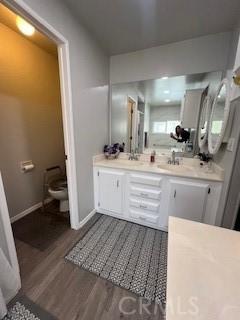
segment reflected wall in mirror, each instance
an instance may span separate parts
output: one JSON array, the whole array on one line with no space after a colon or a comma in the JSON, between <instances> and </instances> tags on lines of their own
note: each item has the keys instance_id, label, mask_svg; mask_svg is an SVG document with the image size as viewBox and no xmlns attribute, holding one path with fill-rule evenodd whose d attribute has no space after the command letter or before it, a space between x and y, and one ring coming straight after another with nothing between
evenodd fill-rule
<instances>
[{"instance_id":1,"label":"reflected wall in mirror","mask_svg":"<svg viewBox=\"0 0 240 320\"><path fill-rule=\"evenodd\" d=\"M215 93L222 77L222 71L214 72L179 76L175 77L165 77L158 79L111 85L111 143L125 143L125 152L135 151L136 150L140 153L150 153L154 149L158 154L171 152L174 148L178 151L186 150L190 151L198 149L198 141L197 136L199 119L202 106L202 101L206 93ZM188 93L192 93L193 99L188 99L188 109L184 101L184 97ZM176 136L176 126L182 125L181 123L189 125L178 132ZM182 142L187 140L187 144ZM173 138L169 137L172 133Z\"/></svg>"},{"instance_id":2,"label":"reflected wall in mirror","mask_svg":"<svg viewBox=\"0 0 240 320\"><path fill-rule=\"evenodd\" d=\"M209 152L212 154L216 154L220 147L223 140L226 127L229 115L230 107L230 99L229 95L230 95L229 81L226 79L224 79L219 86L214 99L211 116L210 120L209 137Z\"/></svg>"},{"instance_id":3,"label":"reflected wall in mirror","mask_svg":"<svg viewBox=\"0 0 240 320\"><path fill-rule=\"evenodd\" d=\"M208 94L204 99L203 103L200 117L199 126L198 138L199 148L201 148L206 144L207 140L209 124L211 109L212 100L210 96Z\"/></svg>"}]
</instances>

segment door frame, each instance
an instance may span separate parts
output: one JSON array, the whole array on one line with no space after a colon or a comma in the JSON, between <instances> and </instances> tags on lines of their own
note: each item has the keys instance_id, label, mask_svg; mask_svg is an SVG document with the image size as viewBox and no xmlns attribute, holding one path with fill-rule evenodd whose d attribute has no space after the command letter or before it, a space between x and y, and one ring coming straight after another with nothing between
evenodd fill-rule
<instances>
[{"instance_id":1,"label":"door frame","mask_svg":"<svg viewBox=\"0 0 240 320\"><path fill-rule=\"evenodd\" d=\"M11 266L13 269L18 282L18 291L21 287L21 283L19 266L16 251L11 225L10 218L7 205L4 188L1 173L0 171L0 219L2 223L3 227L3 232L6 243L7 248L10 261L9 261Z\"/></svg>"},{"instance_id":2,"label":"door frame","mask_svg":"<svg viewBox=\"0 0 240 320\"><path fill-rule=\"evenodd\" d=\"M74 132L74 123L73 112L72 97L71 82L70 67L69 44L67 39L22 0L2 0L2 3L15 12L20 15L28 21L44 34L56 43L58 50L59 71L60 77L61 102L64 138L64 142L66 158L66 167L68 182L69 203L70 209L70 218L71 228L76 230L80 228L78 204L77 181L76 160L76 156Z\"/></svg>"},{"instance_id":3,"label":"door frame","mask_svg":"<svg viewBox=\"0 0 240 320\"><path fill-rule=\"evenodd\" d=\"M128 95L127 96L127 101L128 119L128 141L130 148L129 154L130 153L135 149L136 142L135 140L136 126L136 120L137 106L137 102L132 96ZM130 120L129 118L129 103L131 103L131 111ZM132 137L132 139L129 138Z\"/></svg>"}]
</instances>

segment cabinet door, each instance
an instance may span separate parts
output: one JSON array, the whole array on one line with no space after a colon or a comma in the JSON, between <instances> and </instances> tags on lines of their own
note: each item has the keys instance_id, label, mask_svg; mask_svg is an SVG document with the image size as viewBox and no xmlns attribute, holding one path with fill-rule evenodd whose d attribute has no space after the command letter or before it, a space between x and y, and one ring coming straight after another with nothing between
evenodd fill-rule
<instances>
[{"instance_id":1,"label":"cabinet door","mask_svg":"<svg viewBox=\"0 0 240 320\"><path fill-rule=\"evenodd\" d=\"M99 191L99 201L98 205L101 209L114 212L118 214L121 214L123 210L123 183L124 173L111 170L108 170L102 169L98 171Z\"/></svg>"},{"instance_id":2,"label":"cabinet door","mask_svg":"<svg viewBox=\"0 0 240 320\"><path fill-rule=\"evenodd\" d=\"M209 185L202 183L196 183L184 181L178 181L170 180L170 188L169 211L169 215L191 220L199 222L202 222L204 217L207 195L208 195Z\"/></svg>"}]
</instances>

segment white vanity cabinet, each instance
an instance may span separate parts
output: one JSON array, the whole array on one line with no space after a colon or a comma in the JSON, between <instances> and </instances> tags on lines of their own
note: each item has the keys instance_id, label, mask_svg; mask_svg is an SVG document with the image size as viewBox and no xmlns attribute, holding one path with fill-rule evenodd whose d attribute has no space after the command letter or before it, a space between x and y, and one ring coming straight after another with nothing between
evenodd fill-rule
<instances>
[{"instance_id":1,"label":"white vanity cabinet","mask_svg":"<svg viewBox=\"0 0 240 320\"><path fill-rule=\"evenodd\" d=\"M203 183L192 182L181 180L174 180L170 179L169 183L170 185L169 202L168 211L168 215L191 220L193 221L202 222L204 221L204 217L206 206L208 194L210 190L209 184Z\"/></svg>"},{"instance_id":2,"label":"white vanity cabinet","mask_svg":"<svg viewBox=\"0 0 240 320\"><path fill-rule=\"evenodd\" d=\"M97 184L96 189L98 193L97 200L97 208L108 211L114 213L118 214L122 214L123 210L123 192L125 185L124 180L125 174L124 172L106 169L98 169L97 174L97 180L95 181Z\"/></svg>"},{"instance_id":3,"label":"white vanity cabinet","mask_svg":"<svg viewBox=\"0 0 240 320\"><path fill-rule=\"evenodd\" d=\"M172 216L215 225L218 206L222 186L221 182L203 180L191 178L176 177L172 175L166 175L155 173L133 171L124 169L105 168L94 166L94 185L95 207L96 211L140 224L163 230L168 230L168 217Z\"/></svg>"},{"instance_id":4,"label":"white vanity cabinet","mask_svg":"<svg viewBox=\"0 0 240 320\"><path fill-rule=\"evenodd\" d=\"M163 214L162 209L162 190L164 179L160 176L147 173L128 172L126 180L126 211L128 216L132 221L153 227L158 226L162 224L162 218Z\"/></svg>"}]
</instances>

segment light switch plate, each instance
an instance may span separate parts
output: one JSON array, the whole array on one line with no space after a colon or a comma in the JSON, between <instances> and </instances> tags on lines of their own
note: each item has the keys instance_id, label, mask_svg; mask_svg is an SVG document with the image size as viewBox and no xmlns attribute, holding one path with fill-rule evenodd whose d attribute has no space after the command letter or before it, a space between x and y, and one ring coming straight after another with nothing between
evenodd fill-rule
<instances>
[{"instance_id":1,"label":"light switch plate","mask_svg":"<svg viewBox=\"0 0 240 320\"><path fill-rule=\"evenodd\" d=\"M227 145L227 150L231 152L233 152L235 142L235 138L230 138Z\"/></svg>"}]
</instances>

